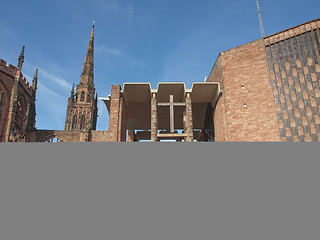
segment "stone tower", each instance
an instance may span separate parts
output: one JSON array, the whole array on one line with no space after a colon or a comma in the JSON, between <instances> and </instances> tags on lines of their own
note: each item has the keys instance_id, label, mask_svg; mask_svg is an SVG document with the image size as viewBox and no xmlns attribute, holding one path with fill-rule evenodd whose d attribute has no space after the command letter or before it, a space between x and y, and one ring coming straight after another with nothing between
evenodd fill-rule
<instances>
[{"instance_id":1,"label":"stone tower","mask_svg":"<svg viewBox=\"0 0 320 240\"><path fill-rule=\"evenodd\" d=\"M94 25L93 25L89 43L85 59L81 76L80 81L76 88L76 92L74 92L74 85L71 91L71 95L68 100L67 110L65 124L65 130L78 130L87 131L96 129L97 115L97 94L95 97L95 90L93 81L94 53Z\"/></svg>"}]
</instances>

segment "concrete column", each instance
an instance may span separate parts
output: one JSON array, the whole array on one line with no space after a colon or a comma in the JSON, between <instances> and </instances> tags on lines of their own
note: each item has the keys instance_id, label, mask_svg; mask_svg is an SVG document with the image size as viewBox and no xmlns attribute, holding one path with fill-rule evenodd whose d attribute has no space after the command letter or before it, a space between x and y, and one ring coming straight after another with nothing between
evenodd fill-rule
<instances>
[{"instance_id":1,"label":"concrete column","mask_svg":"<svg viewBox=\"0 0 320 240\"><path fill-rule=\"evenodd\" d=\"M120 118L119 126L120 126L118 134L118 141L126 141L127 134L127 109L125 101L121 93L120 97L120 101L119 120Z\"/></svg>"},{"instance_id":2,"label":"concrete column","mask_svg":"<svg viewBox=\"0 0 320 240\"><path fill-rule=\"evenodd\" d=\"M156 93L152 93L151 104L151 142L157 142L158 140L157 136L158 128L158 120L157 99Z\"/></svg>"},{"instance_id":3,"label":"concrete column","mask_svg":"<svg viewBox=\"0 0 320 240\"><path fill-rule=\"evenodd\" d=\"M134 134L134 129L128 129L128 142L134 142L135 132Z\"/></svg>"},{"instance_id":4,"label":"concrete column","mask_svg":"<svg viewBox=\"0 0 320 240\"><path fill-rule=\"evenodd\" d=\"M186 142L192 142L193 140L193 125L192 108L192 103L190 93L187 93L186 100L186 132L187 136L186 138Z\"/></svg>"}]
</instances>

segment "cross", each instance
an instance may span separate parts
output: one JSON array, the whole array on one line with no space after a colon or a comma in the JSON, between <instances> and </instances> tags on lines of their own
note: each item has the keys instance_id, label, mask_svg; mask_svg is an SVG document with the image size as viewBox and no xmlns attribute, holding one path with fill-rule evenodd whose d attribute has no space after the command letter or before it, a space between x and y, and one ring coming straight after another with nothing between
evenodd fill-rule
<instances>
[{"instance_id":1,"label":"cross","mask_svg":"<svg viewBox=\"0 0 320 240\"><path fill-rule=\"evenodd\" d=\"M173 95L170 95L170 102L168 103L158 103L158 106L169 106L170 108L170 132L173 133L174 133L174 106L185 106L185 103L184 102L176 103L173 102Z\"/></svg>"}]
</instances>

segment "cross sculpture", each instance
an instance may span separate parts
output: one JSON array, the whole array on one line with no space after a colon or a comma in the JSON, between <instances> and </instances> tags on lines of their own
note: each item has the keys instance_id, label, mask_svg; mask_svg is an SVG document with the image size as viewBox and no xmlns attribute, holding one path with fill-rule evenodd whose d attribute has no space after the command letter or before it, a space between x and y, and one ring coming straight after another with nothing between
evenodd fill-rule
<instances>
[{"instance_id":1,"label":"cross sculpture","mask_svg":"<svg viewBox=\"0 0 320 240\"><path fill-rule=\"evenodd\" d=\"M173 95L170 95L170 102L168 103L158 103L158 105L159 107L164 106L169 106L170 110L170 133L174 133L174 106L185 106L185 103L183 102L174 103L173 100Z\"/></svg>"}]
</instances>

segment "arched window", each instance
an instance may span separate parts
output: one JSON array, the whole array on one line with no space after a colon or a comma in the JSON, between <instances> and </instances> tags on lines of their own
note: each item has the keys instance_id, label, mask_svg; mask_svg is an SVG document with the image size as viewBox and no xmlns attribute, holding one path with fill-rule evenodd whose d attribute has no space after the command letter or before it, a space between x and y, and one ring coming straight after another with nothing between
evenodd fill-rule
<instances>
[{"instance_id":1,"label":"arched window","mask_svg":"<svg viewBox=\"0 0 320 240\"><path fill-rule=\"evenodd\" d=\"M81 130L85 128L85 126L86 120L84 114L81 118L80 124L80 128Z\"/></svg>"},{"instance_id":2,"label":"arched window","mask_svg":"<svg viewBox=\"0 0 320 240\"><path fill-rule=\"evenodd\" d=\"M77 115L74 115L73 117L72 126L72 130L76 128L77 126Z\"/></svg>"},{"instance_id":3,"label":"arched window","mask_svg":"<svg viewBox=\"0 0 320 240\"><path fill-rule=\"evenodd\" d=\"M85 97L85 92L83 91L82 90L81 95L80 101L83 102Z\"/></svg>"}]
</instances>

